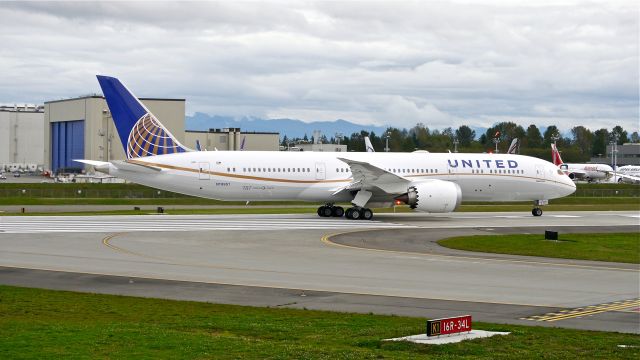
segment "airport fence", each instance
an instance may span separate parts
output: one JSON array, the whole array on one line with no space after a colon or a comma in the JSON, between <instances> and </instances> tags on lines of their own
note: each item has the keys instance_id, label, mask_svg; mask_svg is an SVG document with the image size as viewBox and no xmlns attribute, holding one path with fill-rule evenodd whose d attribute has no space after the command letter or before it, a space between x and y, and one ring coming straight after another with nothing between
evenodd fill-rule
<instances>
[{"instance_id":1,"label":"airport fence","mask_svg":"<svg viewBox=\"0 0 640 360\"><path fill-rule=\"evenodd\" d=\"M0 189L0 198L13 198L17 197L34 198L75 198L128 199L142 199L165 198L190 198L191 196L176 193L167 191L151 189L138 189L134 190L128 189L124 190L110 189L106 190L94 189L52 188L48 189L42 188L32 188L24 187L26 188Z\"/></svg>"},{"instance_id":2,"label":"airport fence","mask_svg":"<svg viewBox=\"0 0 640 360\"><path fill-rule=\"evenodd\" d=\"M156 189L134 184L128 184L122 185L112 184L0 184L0 198L79 198L116 199L154 199L177 198L194 198L187 195ZM596 187L579 185L576 192L569 197L603 198L640 198L640 186Z\"/></svg>"},{"instance_id":3,"label":"airport fence","mask_svg":"<svg viewBox=\"0 0 640 360\"><path fill-rule=\"evenodd\" d=\"M635 188L628 188L618 189L614 188L596 189L588 188L584 189L578 188L577 187L576 192L569 196L576 197L585 197L606 198L614 197L612 198L620 197L618 198L627 197L640 197L640 186Z\"/></svg>"}]
</instances>

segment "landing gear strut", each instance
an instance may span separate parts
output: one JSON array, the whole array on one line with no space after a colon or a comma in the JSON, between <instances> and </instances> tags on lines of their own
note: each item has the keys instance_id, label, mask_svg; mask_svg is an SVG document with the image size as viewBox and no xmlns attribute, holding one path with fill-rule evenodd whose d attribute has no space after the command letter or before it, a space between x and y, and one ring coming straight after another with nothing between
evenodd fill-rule
<instances>
[{"instance_id":1,"label":"landing gear strut","mask_svg":"<svg viewBox=\"0 0 640 360\"><path fill-rule=\"evenodd\" d=\"M317 213L319 216L324 217L341 217L343 216L345 212L343 208L339 206L333 206L333 204L328 204L318 208Z\"/></svg>"}]
</instances>

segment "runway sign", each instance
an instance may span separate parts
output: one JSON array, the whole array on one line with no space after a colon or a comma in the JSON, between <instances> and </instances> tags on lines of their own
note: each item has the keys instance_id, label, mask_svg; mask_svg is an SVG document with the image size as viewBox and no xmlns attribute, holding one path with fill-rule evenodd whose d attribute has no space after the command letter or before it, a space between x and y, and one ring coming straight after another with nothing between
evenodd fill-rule
<instances>
[{"instance_id":1,"label":"runway sign","mask_svg":"<svg viewBox=\"0 0 640 360\"><path fill-rule=\"evenodd\" d=\"M436 319L427 321L427 336L435 336L459 333L464 332L470 332L472 329L472 317L469 315L464 315L464 316Z\"/></svg>"}]
</instances>

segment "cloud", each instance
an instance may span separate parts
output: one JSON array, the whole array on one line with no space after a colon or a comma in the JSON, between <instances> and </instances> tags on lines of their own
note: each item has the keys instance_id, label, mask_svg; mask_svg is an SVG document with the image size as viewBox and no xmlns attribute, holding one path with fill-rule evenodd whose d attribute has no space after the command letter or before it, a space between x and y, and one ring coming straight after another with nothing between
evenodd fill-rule
<instances>
[{"instance_id":1,"label":"cloud","mask_svg":"<svg viewBox=\"0 0 640 360\"><path fill-rule=\"evenodd\" d=\"M119 76L138 96L187 98L187 112L205 112L218 115L291 117L305 121L343 119L364 123L411 126L420 121L432 127L468 125L485 127L507 118L523 125L578 124L594 127L622 125L632 131L638 131L639 23L637 6L632 2L545 2L528 5L494 2L394 2L388 1L352 2L303 1L290 3L276 2L117 2L1 2L0 58L3 80L0 84L0 101L8 103L36 103L100 91L94 76L99 73Z\"/></svg>"}]
</instances>

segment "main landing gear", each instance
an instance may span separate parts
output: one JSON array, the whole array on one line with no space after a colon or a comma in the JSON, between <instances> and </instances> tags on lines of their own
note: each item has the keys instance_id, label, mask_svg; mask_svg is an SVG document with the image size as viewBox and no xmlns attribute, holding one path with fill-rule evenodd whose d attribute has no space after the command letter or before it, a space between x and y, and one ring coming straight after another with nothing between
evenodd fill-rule
<instances>
[{"instance_id":1,"label":"main landing gear","mask_svg":"<svg viewBox=\"0 0 640 360\"><path fill-rule=\"evenodd\" d=\"M373 211L367 208L353 207L347 210L345 215L349 219L357 220L360 219L367 220L371 220L373 217Z\"/></svg>"},{"instance_id":2,"label":"main landing gear","mask_svg":"<svg viewBox=\"0 0 640 360\"><path fill-rule=\"evenodd\" d=\"M358 207L354 207L350 208L345 211L342 207L338 206L333 206L332 204L328 204L318 208L317 212L320 217L340 217L344 216L349 219L356 220L362 219L363 220L371 220L373 217L373 213L371 209Z\"/></svg>"},{"instance_id":3,"label":"main landing gear","mask_svg":"<svg viewBox=\"0 0 640 360\"><path fill-rule=\"evenodd\" d=\"M541 208L537 207L532 209L532 215L535 216L542 216L543 212L543 210Z\"/></svg>"},{"instance_id":4,"label":"main landing gear","mask_svg":"<svg viewBox=\"0 0 640 360\"><path fill-rule=\"evenodd\" d=\"M334 206L331 204L330 204L319 207L317 211L318 215L322 217L341 217L343 216L345 212L343 208L339 206Z\"/></svg>"}]
</instances>

